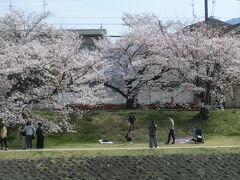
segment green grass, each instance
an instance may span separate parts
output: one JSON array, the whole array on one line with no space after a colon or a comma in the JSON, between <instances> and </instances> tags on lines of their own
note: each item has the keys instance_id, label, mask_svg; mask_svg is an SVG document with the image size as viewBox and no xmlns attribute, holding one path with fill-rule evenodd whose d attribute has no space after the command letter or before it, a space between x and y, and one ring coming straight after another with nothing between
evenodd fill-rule
<instances>
[{"instance_id":1,"label":"green grass","mask_svg":"<svg viewBox=\"0 0 240 180\"><path fill-rule=\"evenodd\" d=\"M168 116L172 115L175 121L176 131L176 137L192 137L193 133L192 126L199 124L202 128L205 137L207 138L213 136L239 136L240 129L239 110L234 110L216 111L212 112L210 120L201 120L198 115L198 112L190 111L181 111L171 111L139 110L134 112L137 118L136 129L134 132L134 141L138 143L144 142L148 142L148 125L151 120L155 120L158 125L158 138L162 141L166 141L166 138L168 130ZM128 128L128 124L127 124L129 113L133 111L120 110L120 111L109 112L103 111L95 112L88 114L82 119L78 119L78 116L71 116L76 119L76 126L77 134L65 134L57 136L62 141L58 143L73 142L79 142L83 143L88 142L97 142L98 139L106 138L111 140L115 142L121 143L125 141L124 136ZM54 136L54 140L56 140L56 136Z\"/></svg>"},{"instance_id":2,"label":"green grass","mask_svg":"<svg viewBox=\"0 0 240 180\"><path fill-rule=\"evenodd\" d=\"M197 124L201 126L205 139L207 140L206 143L211 142L211 144L234 144L239 142L240 132L240 110L236 109L231 109L223 111L212 111L211 116L209 120L202 120L199 116L197 111L172 111L150 110L136 110L132 111L128 110L108 111L100 111L90 112L84 115L82 119L75 113L71 113L71 122L75 123L77 133L60 133L47 135L46 140L46 147L76 147L84 143L98 143L97 139L103 139L103 138L111 140L118 144L126 143L124 137L128 128L128 117L131 111L136 115L137 121L133 139L135 143L140 143L147 144L148 140L148 125L151 120L156 120L158 127L158 138L161 142L165 142L167 138L168 126L168 116L171 115L175 121L176 136L177 138L188 137L192 137L193 133L192 126ZM21 144L20 140L16 138L17 130L15 129L10 129L9 135L9 144L10 148L20 148ZM41 116L53 118L54 113L52 112L38 112Z\"/></svg>"},{"instance_id":3,"label":"green grass","mask_svg":"<svg viewBox=\"0 0 240 180\"><path fill-rule=\"evenodd\" d=\"M207 138L204 144L184 143L177 143L174 145L166 145L165 146L164 141L160 141L160 147L185 147L192 146L196 147L207 146L224 146L226 145L233 146L237 145L240 146L240 137L236 137L216 136L210 136L212 137ZM52 148L97 148L106 148L111 147L109 148L122 147L128 147L139 148L137 147L143 148L148 147L148 141L140 143L135 143L134 141L133 145L131 145L128 143L123 143L105 144L100 144L99 142L91 143L80 143L78 142L74 143L70 142L61 144L54 145L50 145L47 147Z\"/></svg>"}]
</instances>

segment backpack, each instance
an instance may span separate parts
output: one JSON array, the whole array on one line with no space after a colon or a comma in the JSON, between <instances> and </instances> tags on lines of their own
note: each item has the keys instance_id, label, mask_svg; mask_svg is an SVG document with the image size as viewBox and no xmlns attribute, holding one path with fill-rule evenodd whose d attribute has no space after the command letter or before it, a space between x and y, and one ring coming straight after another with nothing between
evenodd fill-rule
<instances>
[{"instance_id":1,"label":"backpack","mask_svg":"<svg viewBox=\"0 0 240 180\"><path fill-rule=\"evenodd\" d=\"M26 132L24 130L22 133L21 131L21 136L26 136Z\"/></svg>"}]
</instances>

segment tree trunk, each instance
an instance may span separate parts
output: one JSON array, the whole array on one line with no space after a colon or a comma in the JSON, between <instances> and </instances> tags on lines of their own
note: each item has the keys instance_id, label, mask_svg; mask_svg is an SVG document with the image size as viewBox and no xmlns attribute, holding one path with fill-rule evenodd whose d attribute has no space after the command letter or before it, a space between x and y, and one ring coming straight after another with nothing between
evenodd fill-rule
<instances>
[{"instance_id":1,"label":"tree trunk","mask_svg":"<svg viewBox=\"0 0 240 180\"><path fill-rule=\"evenodd\" d=\"M135 108L135 98L133 97L129 98L127 98L126 101L126 107L127 109L131 109Z\"/></svg>"},{"instance_id":2,"label":"tree trunk","mask_svg":"<svg viewBox=\"0 0 240 180\"><path fill-rule=\"evenodd\" d=\"M205 96L205 104L207 105L211 105L211 89L210 91L211 84L208 82L207 84Z\"/></svg>"},{"instance_id":3,"label":"tree trunk","mask_svg":"<svg viewBox=\"0 0 240 180\"><path fill-rule=\"evenodd\" d=\"M211 93L208 91L206 91L205 100L205 104L207 105L211 105Z\"/></svg>"}]
</instances>

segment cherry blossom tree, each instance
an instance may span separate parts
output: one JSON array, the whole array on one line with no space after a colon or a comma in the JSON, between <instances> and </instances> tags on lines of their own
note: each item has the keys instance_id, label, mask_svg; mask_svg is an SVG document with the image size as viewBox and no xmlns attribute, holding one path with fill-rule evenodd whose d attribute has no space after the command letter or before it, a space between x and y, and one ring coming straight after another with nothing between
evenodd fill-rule
<instances>
[{"instance_id":1,"label":"cherry blossom tree","mask_svg":"<svg viewBox=\"0 0 240 180\"><path fill-rule=\"evenodd\" d=\"M39 15L34 15L30 16L18 11L0 18L0 27L1 31L0 36L0 77L1 101L1 118L5 123L13 125L21 123L25 121L21 116L25 109L31 110L30 106L34 106L39 105L59 110L64 113L67 104L77 103L88 104L93 104L97 102L101 102L106 96L103 84L105 77L104 72L107 67L105 59L98 58L97 52L90 51L82 48L82 40L77 34L54 28L42 22L45 16ZM67 116L62 116L61 123L59 120L53 121L44 120L45 124L48 124L49 131L58 131L63 129L70 130L72 126L69 124ZM38 121L44 121L39 116Z\"/></svg>"},{"instance_id":2,"label":"cherry blossom tree","mask_svg":"<svg viewBox=\"0 0 240 180\"><path fill-rule=\"evenodd\" d=\"M156 19L154 15L132 15L126 14L123 18L126 25L130 28L129 32L123 34L121 38L112 43L109 39L105 39L99 42L99 49L102 49L103 58L107 59L111 66L110 70L109 68L106 74L110 75L111 79L105 82L105 86L113 90L123 96L126 100L126 108L134 108L138 102L137 101L137 97L140 91L147 86L154 85L154 83L162 79L168 73L174 68L172 64L170 59L162 54L162 50L165 46L162 40L163 37L162 32L162 26L160 22Z\"/></svg>"},{"instance_id":3,"label":"cherry blossom tree","mask_svg":"<svg viewBox=\"0 0 240 180\"><path fill-rule=\"evenodd\" d=\"M112 79L105 81L105 86L110 88L121 95L126 99L126 104L128 108L134 107L137 102L137 97L140 91L149 86L158 86L162 94L167 94L175 97L183 92L194 92L197 98L201 97L205 103L211 105L213 96L216 100L223 99L226 91L233 85L239 82L239 37L233 34L226 34L224 28L214 27L203 23L199 23L193 26L187 26L179 22L168 22L163 24L153 15L132 15L126 14L123 18L124 22L129 28L129 32L123 34L122 37L114 42L105 39L99 43L99 47L102 51L103 57L107 59L112 66L107 73ZM171 82L176 82L174 87L167 85Z\"/></svg>"},{"instance_id":4,"label":"cherry blossom tree","mask_svg":"<svg viewBox=\"0 0 240 180\"><path fill-rule=\"evenodd\" d=\"M228 90L235 84L239 84L240 62L240 39L236 35L223 33L222 29L210 26L204 23L200 23L194 26L188 26L184 28L180 26L171 29L175 29L174 33L165 33L165 39L167 46L165 54L169 54L177 62L176 67L178 74L177 74L180 84L184 85L186 90L195 92L198 97L201 97L205 104L210 105L212 104L212 97L217 100L224 99L227 90Z\"/></svg>"}]
</instances>

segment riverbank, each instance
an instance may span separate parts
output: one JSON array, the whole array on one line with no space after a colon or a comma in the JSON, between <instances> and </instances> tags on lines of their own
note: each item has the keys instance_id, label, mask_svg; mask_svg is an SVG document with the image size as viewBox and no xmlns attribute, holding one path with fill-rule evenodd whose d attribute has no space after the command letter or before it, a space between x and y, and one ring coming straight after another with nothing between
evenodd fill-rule
<instances>
[{"instance_id":1,"label":"riverbank","mask_svg":"<svg viewBox=\"0 0 240 180\"><path fill-rule=\"evenodd\" d=\"M234 179L240 179L240 153L226 153L224 154L177 154L142 156L101 156L58 158L47 158L31 159L31 156L27 159L0 159L0 179L22 179L26 180L35 179L108 179L167 179Z\"/></svg>"}]
</instances>

